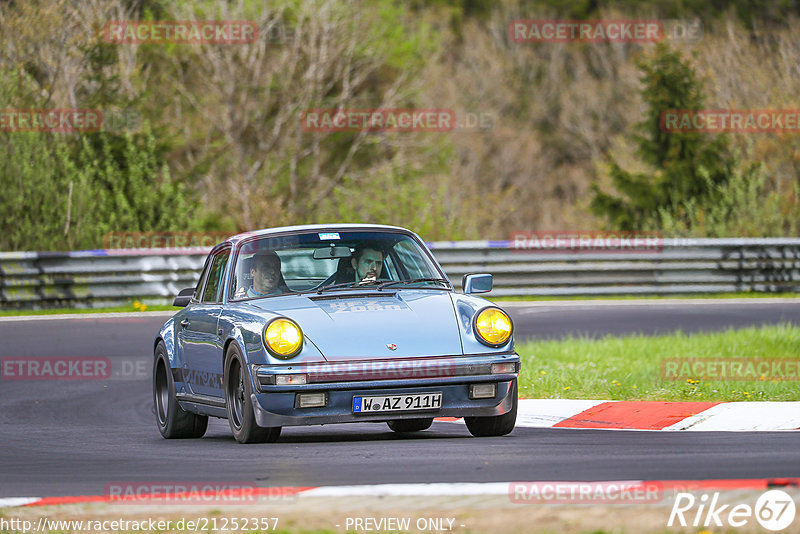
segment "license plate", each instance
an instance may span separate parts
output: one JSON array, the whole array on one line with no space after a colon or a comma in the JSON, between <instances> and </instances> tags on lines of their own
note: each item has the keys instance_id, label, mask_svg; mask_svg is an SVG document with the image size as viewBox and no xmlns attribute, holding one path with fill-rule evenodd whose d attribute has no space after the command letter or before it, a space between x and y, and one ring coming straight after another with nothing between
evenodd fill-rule
<instances>
[{"instance_id":1,"label":"license plate","mask_svg":"<svg viewBox=\"0 0 800 534\"><path fill-rule=\"evenodd\" d=\"M384 396L354 396L353 401L353 413L373 413L403 411L428 410L437 410L441 408L442 400L442 392L433 392L435 393L394 395Z\"/></svg>"}]
</instances>

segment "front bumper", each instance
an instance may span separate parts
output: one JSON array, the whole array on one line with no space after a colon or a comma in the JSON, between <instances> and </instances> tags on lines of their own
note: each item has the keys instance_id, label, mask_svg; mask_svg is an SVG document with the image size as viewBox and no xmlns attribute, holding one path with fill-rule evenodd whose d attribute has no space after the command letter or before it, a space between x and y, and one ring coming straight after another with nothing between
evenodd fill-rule
<instances>
[{"instance_id":1,"label":"front bumper","mask_svg":"<svg viewBox=\"0 0 800 534\"><path fill-rule=\"evenodd\" d=\"M353 422L372 422L431 417L497 416L506 413L512 409L520 363L517 353L504 353L473 356L459 356L447 358L416 358L339 363L310 364L306 366L254 366L253 375L256 388L251 396L256 422L263 427L308 425ZM439 409L370 413L353 413L353 400L355 396L376 396L423 393L442 392L442 405ZM322 407L298 408L297 397L299 393L326 393L327 404ZM496 383L496 393L493 398L471 399L469 394L470 384L483 384ZM305 374L308 383L300 385L274 386L274 377L280 374ZM492 364L513 364L514 372L492 373Z\"/></svg>"}]
</instances>

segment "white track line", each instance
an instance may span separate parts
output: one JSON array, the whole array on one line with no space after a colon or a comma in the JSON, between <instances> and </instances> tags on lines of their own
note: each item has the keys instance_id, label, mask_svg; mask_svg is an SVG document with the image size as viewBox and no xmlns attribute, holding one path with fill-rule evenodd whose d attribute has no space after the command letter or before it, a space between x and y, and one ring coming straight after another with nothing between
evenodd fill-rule
<instances>
[{"instance_id":1,"label":"white track line","mask_svg":"<svg viewBox=\"0 0 800 534\"><path fill-rule=\"evenodd\" d=\"M497 483L441 483L419 484L385 484L367 485L335 486L321 487L308 490L298 494L302 497L337 497L366 496L370 497L381 496L406 496L417 497L421 496L464 495L508 495L510 482L499 482Z\"/></svg>"},{"instance_id":2,"label":"white track line","mask_svg":"<svg viewBox=\"0 0 800 534\"><path fill-rule=\"evenodd\" d=\"M593 407L608 401L597 400L545 399L520 399L516 426L533 428L550 427Z\"/></svg>"},{"instance_id":3,"label":"white track line","mask_svg":"<svg viewBox=\"0 0 800 534\"><path fill-rule=\"evenodd\" d=\"M761 431L794 430L800 428L800 402L729 402L714 406L698 414L689 417L664 429L665 430L717 431Z\"/></svg>"},{"instance_id":4,"label":"white track line","mask_svg":"<svg viewBox=\"0 0 800 534\"><path fill-rule=\"evenodd\" d=\"M10 507L23 506L41 500L41 498L37 497L19 497L17 498L0 498L0 508L6 507Z\"/></svg>"},{"instance_id":5,"label":"white track line","mask_svg":"<svg viewBox=\"0 0 800 534\"><path fill-rule=\"evenodd\" d=\"M689 430L694 431L795 431L800 429L800 402L737 402L721 403L660 430L646 429L633 429L601 428L605 430L644 431L652 432ZM520 399L519 404L516 426L526 428L549 428L599 404L616 401L602 400L539 399ZM463 423L462 418L455 421L444 420L440 422L452 422Z\"/></svg>"},{"instance_id":6,"label":"white track line","mask_svg":"<svg viewBox=\"0 0 800 534\"><path fill-rule=\"evenodd\" d=\"M589 400L559 399L520 399L519 403L516 426L528 428L547 428L576 415L599 404L615 401ZM436 420L442 422L463 423L463 419L453 420Z\"/></svg>"}]
</instances>

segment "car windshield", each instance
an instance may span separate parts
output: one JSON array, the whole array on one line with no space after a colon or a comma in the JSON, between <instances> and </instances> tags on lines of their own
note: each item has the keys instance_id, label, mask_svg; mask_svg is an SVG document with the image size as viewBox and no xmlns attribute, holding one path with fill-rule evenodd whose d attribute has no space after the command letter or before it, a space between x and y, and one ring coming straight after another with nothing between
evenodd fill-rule
<instances>
[{"instance_id":1,"label":"car windshield","mask_svg":"<svg viewBox=\"0 0 800 534\"><path fill-rule=\"evenodd\" d=\"M424 248L412 237L403 233L364 231L340 231L336 232L312 232L287 236L265 237L245 242L239 248L231 283L232 301L314 291L322 292L354 287L401 288L405 286L420 288L451 289L450 283L443 276Z\"/></svg>"}]
</instances>

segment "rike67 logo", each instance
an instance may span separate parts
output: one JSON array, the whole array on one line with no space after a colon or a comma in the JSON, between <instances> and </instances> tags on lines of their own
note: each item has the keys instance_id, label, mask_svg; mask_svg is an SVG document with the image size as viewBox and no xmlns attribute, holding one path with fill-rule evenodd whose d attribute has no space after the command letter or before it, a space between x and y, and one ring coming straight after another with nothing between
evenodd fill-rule
<instances>
[{"instance_id":1,"label":"rike67 logo","mask_svg":"<svg viewBox=\"0 0 800 534\"><path fill-rule=\"evenodd\" d=\"M683 527L689 526L698 527L718 526L741 527L750 524L753 519L763 528L772 531L780 531L791 525L795 517L796 511L796 506L791 496L782 490L768 490L759 497L754 506L742 504L733 505L729 504L720 505L719 501L720 493L716 492L711 496L702 493L698 498L691 493L677 493L667 525L671 527L677 524Z\"/></svg>"}]
</instances>

